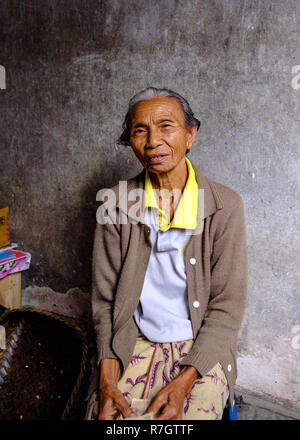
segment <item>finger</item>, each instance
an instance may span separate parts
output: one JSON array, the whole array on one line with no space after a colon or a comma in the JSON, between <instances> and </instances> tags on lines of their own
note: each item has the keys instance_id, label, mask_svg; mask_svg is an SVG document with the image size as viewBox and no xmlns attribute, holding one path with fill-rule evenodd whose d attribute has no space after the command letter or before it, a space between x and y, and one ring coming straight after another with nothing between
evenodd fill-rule
<instances>
[{"instance_id":1,"label":"finger","mask_svg":"<svg viewBox=\"0 0 300 440\"><path fill-rule=\"evenodd\" d=\"M100 394L102 394L100 401L100 406L102 406L102 401L103 399L103 405L107 405L113 407L117 412L121 411L122 415L124 418L129 417L136 415L132 408L130 406L125 398L117 386L111 385L106 387L104 391Z\"/></svg>"},{"instance_id":2,"label":"finger","mask_svg":"<svg viewBox=\"0 0 300 440\"><path fill-rule=\"evenodd\" d=\"M115 408L102 408L104 409L100 409L98 417L99 420L114 420L117 415L119 411Z\"/></svg>"},{"instance_id":3,"label":"finger","mask_svg":"<svg viewBox=\"0 0 300 440\"><path fill-rule=\"evenodd\" d=\"M111 420L115 419L116 415L118 414L118 410L114 404L114 401L110 398L105 397L107 398L103 398L100 404L100 408L98 418L100 420Z\"/></svg>"},{"instance_id":4,"label":"finger","mask_svg":"<svg viewBox=\"0 0 300 440\"><path fill-rule=\"evenodd\" d=\"M105 414L107 413L100 412L98 418L98 420L114 420L114 416L110 414Z\"/></svg>"},{"instance_id":5,"label":"finger","mask_svg":"<svg viewBox=\"0 0 300 440\"><path fill-rule=\"evenodd\" d=\"M166 405L161 413L157 418L157 420L174 420L178 419L178 408L173 406L167 405Z\"/></svg>"},{"instance_id":6,"label":"finger","mask_svg":"<svg viewBox=\"0 0 300 440\"><path fill-rule=\"evenodd\" d=\"M146 411L146 413L148 413L153 412L154 416L157 416L161 410L167 403L167 398L162 395L157 394L151 402Z\"/></svg>"},{"instance_id":7,"label":"finger","mask_svg":"<svg viewBox=\"0 0 300 440\"><path fill-rule=\"evenodd\" d=\"M129 417L135 416L136 414L132 408L130 406L124 396L120 393L120 395L116 398L115 402L116 406L121 412L124 418Z\"/></svg>"}]
</instances>

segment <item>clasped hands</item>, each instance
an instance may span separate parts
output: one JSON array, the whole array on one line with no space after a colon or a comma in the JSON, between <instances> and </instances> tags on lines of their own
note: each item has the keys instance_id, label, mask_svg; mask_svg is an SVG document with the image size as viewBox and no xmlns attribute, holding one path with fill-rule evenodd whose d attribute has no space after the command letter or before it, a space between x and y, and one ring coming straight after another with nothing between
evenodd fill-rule
<instances>
[{"instance_id":1,"label":"clasped hands","mask_svg":"<svg viewBox=\"0 0 300 440\"><path fill-rule=\"evenodd\" d=\"M155 395L145 413L153 412L153 417L157 420L181 420L182 418L185 397L191 390L198 375L197 370L192 366L184 366L180 373L169 383L165 386ZM136 415L117 386L119 377L119 360L107 358L102 360L100 372L100 400L98 420L114 420L120 412L124 418L131 417Z\"/></svg>"}]
</instances>

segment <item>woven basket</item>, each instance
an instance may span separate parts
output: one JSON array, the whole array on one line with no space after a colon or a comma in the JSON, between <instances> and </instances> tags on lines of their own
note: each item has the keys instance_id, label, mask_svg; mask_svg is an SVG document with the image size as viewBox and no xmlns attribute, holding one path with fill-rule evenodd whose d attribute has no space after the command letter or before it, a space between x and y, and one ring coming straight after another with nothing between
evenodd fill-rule
<instances>
[{"instance_id":1,"label":"woven basket","mask_svg":"<svg viewBox=\"0 0 300 440\"><path fill-rule=\"evenodd\" d=\"M90 330L86 325L80 327L74 320L49 312L37 309L27 309L23 308L6 312L0 318L0 324L6 328L6 346L4 350L0 350L0 420L74 420L79 419L90 368L90 352L92 348Z\"/></svg>"}]
</instances>

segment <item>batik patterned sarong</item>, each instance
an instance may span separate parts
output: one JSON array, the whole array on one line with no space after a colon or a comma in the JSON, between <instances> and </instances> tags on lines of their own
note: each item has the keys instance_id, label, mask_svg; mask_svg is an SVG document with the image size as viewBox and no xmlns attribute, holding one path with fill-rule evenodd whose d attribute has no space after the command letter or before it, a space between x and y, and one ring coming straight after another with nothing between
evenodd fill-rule
<instances>
[{"instance_id":1,"label":"batik patterned sarong","mask_svg":"<svg viewBox=\"0 0 300 440\"><path fill-rule=\"evenodd\" d=\"M138 399L148 399L150 403L158 391L159 391L179 374L182 368L179 364L182 359L188 354L194 342L193 339L179 342L163 343L155 343L148 340L143 336L138 336L130 363L118 383L118 387L130 405L133 398ZM196 379L190 392L185 397L182 418L184 420L220 420L229 395L229 390L224 371L219 362L204 376ZM98 389L91 393L88 401L85 420L95 420L98 418L99 406L99 398ZM118 421L123 419L121 412L117 417Z\"/></svg>"}]
</instances>

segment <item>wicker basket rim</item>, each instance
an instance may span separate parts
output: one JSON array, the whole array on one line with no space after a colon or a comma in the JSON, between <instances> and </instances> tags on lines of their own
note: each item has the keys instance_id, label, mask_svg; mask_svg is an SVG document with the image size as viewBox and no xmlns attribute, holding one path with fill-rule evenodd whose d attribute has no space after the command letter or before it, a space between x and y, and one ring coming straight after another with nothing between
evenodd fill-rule
<instances>
[{"instance_id":1,"label":"wicker basket rim","mask_svg":"<svg viewBox=\"0 0 300 440\"><path fill-rule=\"evenodd\" d=\"M66 319L61 315L51 312L37 308L14 308L16 309L6 310L0 318L0 325L1 325L8 321L11 316L16 315L27 315L34 314L46 317L58 322L60 322L73 330L79 337L81 343L82 353L81 357L80 370L76 383L68 400L65 407L61 417L61 421L67 419L77 395L87 371L87 363L89 350L88 346L85 342L84 333L81 328L70 321Z\"/></svg>"}]
</instances>

